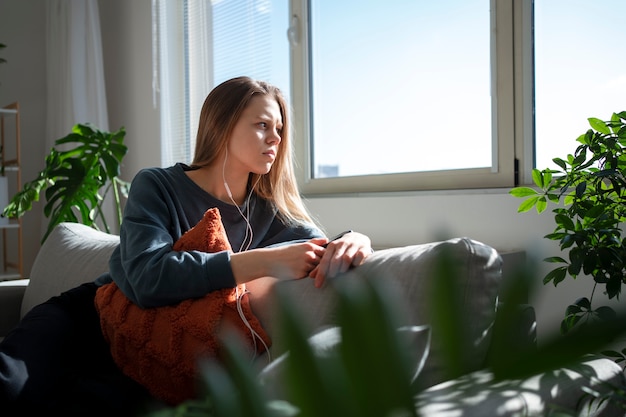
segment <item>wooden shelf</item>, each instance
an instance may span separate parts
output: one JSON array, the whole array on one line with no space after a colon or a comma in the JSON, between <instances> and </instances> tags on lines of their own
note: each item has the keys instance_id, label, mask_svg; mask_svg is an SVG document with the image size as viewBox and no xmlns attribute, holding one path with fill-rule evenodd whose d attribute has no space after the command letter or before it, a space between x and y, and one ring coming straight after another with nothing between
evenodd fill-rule
<instances>
[{"instance_id":1,"label":"wooden shelf","mask_svg":"<svg viewBox=\"0 0 626 417\"><path fill-rule=\"evenodd\" d=\"M0 162L5 168L5 175L8 179L9 185L9 196L21 190L20 122L19 103L15 102L0 108L0 147L2 151L0 155ZM4 220L0 225L0 231L2 242L2 261L0 265L0 281L7 280L21 279L24 275L23 266L23 247L22 218ZM0 213L5 208L0 206Z\"/></svg>"}]
</instances>

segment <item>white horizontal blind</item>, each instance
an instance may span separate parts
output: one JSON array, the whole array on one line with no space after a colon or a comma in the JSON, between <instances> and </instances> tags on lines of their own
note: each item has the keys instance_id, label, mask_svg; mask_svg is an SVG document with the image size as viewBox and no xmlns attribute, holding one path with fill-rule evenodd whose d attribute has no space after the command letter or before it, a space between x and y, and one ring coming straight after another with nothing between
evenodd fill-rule
<instances>
[{"instance_id":1,"label":"white horizontal blind","mask_svg":"<svg viewBox=\"0 0 626 417\"><path fill-rule=\"evenodd\" d=\"M193 155L198 127L199 115L205 98L213 86L213 78L212 55L213 50L212 27L212 7L210 1L202 0L186 0L187 8L185 16L186 29L185 44L186 57L185 62L186 75L185 92L187 106L185 110L188 122L187 140L183 147L190 161Z\"/></svg>"},{"instance_id":2,"label":"white horizontal blind","mask_svg":"<svg viewBox=\"0 0 626 417\"><path fill-rule=\"evenodd\" d=\"M287 0L188 0L171 1L159 0L159 60L161 93L162 153L162 165L167 166L177 162L190 162L193 156L199 116L204 99L214 86L230 78L244 75L273 83L289 95L289 49L286 37L288 14Z\"/></svg>"},{"instance_id":3,"label":"white horizontal blind","mask_svg":"<svg viewBox=\"0 0 626 417\"><path fill-rule=\"evenodd\" d=\"M157 0L156 6L157 10L156 17L158 24L157 34L158 38L158 59L161 125L161 166L168 166L179 161L188 161L189 157L186 145L189 139L189 128L186 113L187 107L185 89L185 61L184 40L185 36L184 19L186 2Z\"/></svg>"}]
</instances>

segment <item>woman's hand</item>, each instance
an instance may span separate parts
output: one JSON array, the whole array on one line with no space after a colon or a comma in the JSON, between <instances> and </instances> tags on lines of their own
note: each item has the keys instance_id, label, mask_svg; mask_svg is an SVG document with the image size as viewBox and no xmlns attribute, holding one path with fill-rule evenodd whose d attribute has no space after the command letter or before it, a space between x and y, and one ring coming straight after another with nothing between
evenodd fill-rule
<instances>
[{"instance_id":1,"label":"woman's hand","mask_svg":"<svg viewBox=\"0 0 626 417\"><path fill-rule=\"evenodd\" d=\"M372 254L371 241L367 236L357 232L351 232L344 235L339 239L328 242L328 244L319 263L308 275L315 280L315 285L318 289L322 286L327 278L331 278L340 273L346 272L350 268L362 264L368 255Z\"/></svg>"},{"instance_id":2,"label":"woman's hand","mask_svg":"<svg viewBox=\"0 0 626 417\"><path fill-rule=\"evenodd\" d=\"M243 283L262 277L268 276L283 279L299 279L307 277L320 262L327 249L322 247L328 240L324 238L315 238L306 242L290 244L269 248L263 248L231 254L231 266L235 280L238 284Z\"/></svg>"}]
</instances>

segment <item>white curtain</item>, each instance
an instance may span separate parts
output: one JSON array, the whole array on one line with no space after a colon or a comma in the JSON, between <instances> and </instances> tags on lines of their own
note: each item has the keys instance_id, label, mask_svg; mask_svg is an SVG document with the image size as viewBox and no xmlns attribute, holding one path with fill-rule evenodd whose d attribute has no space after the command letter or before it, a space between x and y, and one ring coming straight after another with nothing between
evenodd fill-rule
<instances>
[{"instance_id":1,"label":"white curtain","mask_svg":"<svg viewBox=\"0 0 626 417\"><path fill-rule=\"evenodd\" d=\"M88 122L103 130L108 130L108 121L98 4L97 0L47 0L47 46L47 129L47 148L52 147L55 140L68 134L75 124Z\"/></svg>"},{"instance_id":2,"label":"white curtain","mask_svg":"<svg viewBox=\"0 0 626 417\"><path fill-rule=\"evenodd\" d=\"M80 123L89 123L102 130L109 130L101 38L99 12L97 0L46 0L47 23L46 50L47 95L46 150L54 146L54 141L69 134L73 126ZM104 206L105 217L111 227L116 228L114 202L109 196ZM48 222L45 218L42 224L42 233L46 231Z\"/></svg>"}]
</instances>

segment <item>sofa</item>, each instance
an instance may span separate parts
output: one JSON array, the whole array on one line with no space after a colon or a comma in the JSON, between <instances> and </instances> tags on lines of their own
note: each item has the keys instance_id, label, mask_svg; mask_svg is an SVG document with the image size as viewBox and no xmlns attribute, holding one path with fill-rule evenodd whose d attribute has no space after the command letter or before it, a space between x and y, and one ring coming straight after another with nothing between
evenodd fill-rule
<instances>
[{"instance_id":1,"label":"sofa","mask_svg":"<svg viewBox=\"0 0 626 417\"><path fill-rule=\"evenodd\" d=\"M422 388L414 399L420 416L547 416L556 409L572 411L572 415L605 416L625 414L610 401L593 400L579 401L585 392L609 393L626 384L621 368L614 361L601 357L589 357L576 366L518 380L496 381L490 371L482 367L489 352L495 313L501 304L499 298L508 258L488 245L468 238L454 238L429 243L377 250L363 264L334 279L338 282L363 279L383 280L393 297L402 321L408 326L428 326L434 320L430 294L439 255L445 252L458 272L455 287L459 290L458 307L469 317L467 333L475 342L466 365L468 372L453 380L446 380L440 346L428 345L426 351L416 355L423 359L416 380ZM78 223L62 223L56 227L39 250L28 279L0 282L0 339L34 306L69 288L94 279L107 269L109 256L119 241L119 236L104 233ZM272 340L269 356L274 362L287 354L288 346L279 339L276 294L286 295L306 319L305 328L312 339L335 324L337 295L332 282L317 290L310 279L276 282L272 290L255 300L254 311ZM525 305L526 319L517 333L526 339L520 343L534 343L534 313L531 307ZM262 376L271 367L266 356L262 354L255 365ZM248 289L252 292L257 290L252 282Z\"/></svg>"}]
</instances>

